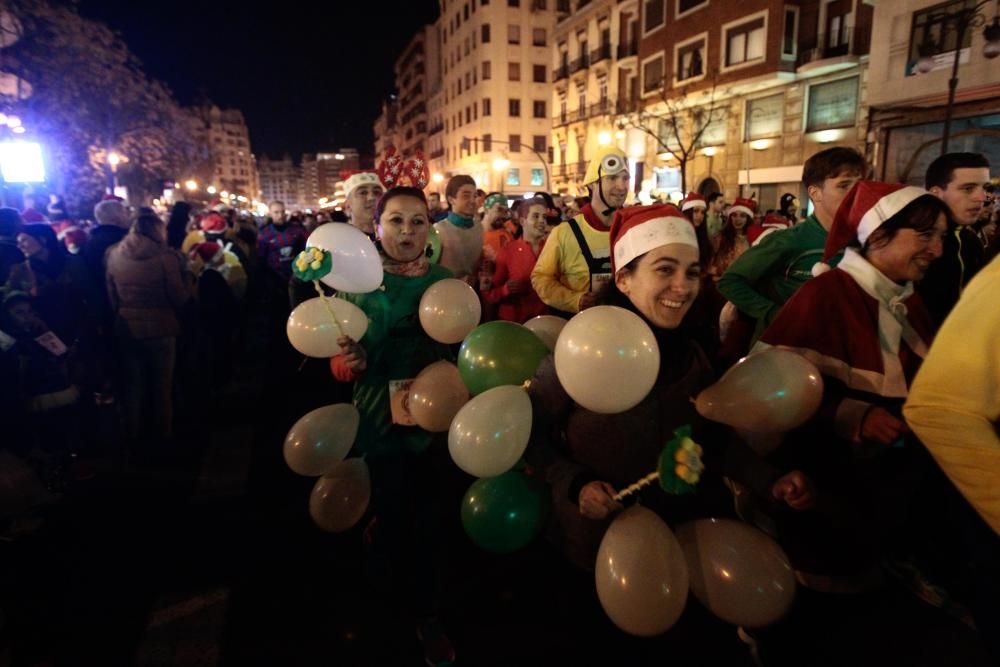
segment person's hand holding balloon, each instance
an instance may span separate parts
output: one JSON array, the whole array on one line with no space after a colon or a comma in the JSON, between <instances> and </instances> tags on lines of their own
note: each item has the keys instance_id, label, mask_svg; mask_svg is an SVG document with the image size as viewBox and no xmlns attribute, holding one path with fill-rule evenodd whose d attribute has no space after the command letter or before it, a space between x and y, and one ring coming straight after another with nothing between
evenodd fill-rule
<instances>
[{"instance_id":1,"label":"person's hand holding balloon","mask_svg":"<svg viewBox=\"0 0 1000 667\"><path fill-rule=\"evenodd\" d=\"M901 420L897 418L881 407L874 407L868 411L861 424L861 438L866 441L874 442L884 445L891 445L904 435L910 432L908 426Z\"/></svg>"},{"instance_id":2,"label":"person's hand holding balloon","mask_svg":"<svg viewBox=\"0 0 1000 667\"><path fill-rule=\"evenodd\" d=\"M599 481L592 481L582 487L580 492L578 501L580 513L586 518L594 520L603 520L611 513L623 510L623 505L613 499L616 493L615 488L607 482Z\"/></svg>"},{"instance_id":3,"label":"person's hand holding balloon","mask_svg":"<svg viewBox=\"0 0 1000 667\"><path fill-rule=\"evenodd\" d=\"M774 499L784 503L794 510L801 511L810 509L815 505L816 493L812 481L800 471L793 471L778 479L771 487L771 492Z\"/></svg>"},{"instance_id":4,"label":"person's hand holding balloon","mask_svg":"<svg viewBox=\"0 0 1000 667\"><path fill-rule=\"evenodd\" d=\"M362 373L367 367L367 355L365 349L357 342L346 336L342 336L337 339L338 344L342 348L344 356L344 362L346 367L355 373Z\"/></svg>"}]
</instances>

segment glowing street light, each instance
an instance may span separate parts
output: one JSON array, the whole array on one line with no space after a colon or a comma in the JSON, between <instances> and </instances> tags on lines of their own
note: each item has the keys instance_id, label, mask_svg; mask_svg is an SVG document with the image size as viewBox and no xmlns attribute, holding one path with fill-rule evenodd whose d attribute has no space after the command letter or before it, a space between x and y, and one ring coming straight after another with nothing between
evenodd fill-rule
<instances>
[{"instance_id":1,"label":"glowing street light","mask_svg":"<svg viewBox=\"0 0 1000 667\"><path fill-rule=\"evenodd\" d=\"M606 131L603 131L598 134L598 144L603 146L610 145L612 141L612 137L610 133Z\"/></svg>"},{"instance_id":2,"label":"glowing street light","mask_svg":"<svg viewBox=\"0 0 1000 667\"><path fill-rule=\"evenodd\" d=\"M228 198L229 196L229 192L224 190L219 193L222 198Z\"/></svg>"},{"instance_id":3,"label":"glowing street light","mask_svg":"<svg viewBox=\"0 0 1000 667\"><path fill-rule=\"evenodd\" d=\"M502 171L507 169L511 163L508 159L500 157L501 158L496 158L493 162L493 168L498 171Z\"/></svg>"},{"instance_id":4,"label":"glowing street light","mask_svg":"<svg viewBox=\"0 0 1000 667\"><path fill-rule=\"evenodd\" d=\"M120 164L122 160L122 156L117 153L113 151L107 155L107 160L110 166L114 169Z\"/></svg>"},{"instance_id":5,"label":"glowing street light","mask_svg":"<svg viewBox=\"0 0 1000 667\"><path fill-rule=\"evenodd\" d=\"M439 183L443 182L444 178L444 177L440 172L436 172L432 174L431 178L434 183Z\"/></svg>"},{"instance_id":6,"label":"glowing street light","mask_svg":"<svg viewBox=\"0 0 1000 667\"><path fill-rule=\"evenodd\" d=\"M185 188L189 191L196 191L198 188L198 184L194 179L190 179L185 182Z\"/></svg>"},{"instance_id":7,"label":"glowing street light","mask_svg":"<svg viewBox=\"0 0 1000 667\"><path fill-rule=\"evenodd\" d=\"M6 119L6 126L12 129L22 126L22 120L17 116L13 115L9 115Z\"/></svg>"},{"instance_id":8,"label":"glowing street light","mask_svg":"<svg viewBox=\"0 0 1000 667\"><path fill-rule=\"evenodd\" d=\"M214 187L216 186L209 185L206 190L209 194L215 194L218 190Z\"/></svg>"}]
</instances>

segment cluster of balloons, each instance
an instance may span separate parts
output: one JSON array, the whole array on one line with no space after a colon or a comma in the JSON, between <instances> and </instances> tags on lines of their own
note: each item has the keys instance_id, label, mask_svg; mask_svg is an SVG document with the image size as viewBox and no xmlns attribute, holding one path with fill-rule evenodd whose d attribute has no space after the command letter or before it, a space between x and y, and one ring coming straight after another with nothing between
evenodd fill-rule
<instances>
[{"instance_id":1,"label":"cluster of balloons","mask_svg":"<svg viewBox=\"0 0 1000 667\"><path fill-rule=\"evenodd\" d=\"M360 416L356 408L349 404L334 404L313 410L299 419L287 433L284 444L284 460L294 472L304 476L318 477L311 494L309 505L310 516L321 529L331 532L341 532L354 526L365 512L370 501L371 487L367 466L361 458L345 459L354 443L360 423Z\"/></svg>"},{"instance_id":2,"label":"cluster of balloons","mask_svg":"<svg viewBox=\"0 0 1000 667\"><path fill-rule=\"evenodd\" d=\"M599 600L610 619L625 632L639 636L654 636L669 630L682 615L690 591L700 603L721 619L745 628L761 628L780 620L794 601L795 579L788 558L777 544L761 531L735 520L705 519L681 525L675 534L653 511L637 505L626 510L613 521L600 545L595 571L595 579Z\"/></svg>"},{"instance_id":3,"label":"cluster of balloons","mask_svg":"<svg viewBox=\"0 0 1000 667\"><path fill-rule=\"evenodd\" d=\"M370 502L371 484L367 465L362 458L346 458L356 438L361 416L352 404L337 404L322 407L307 413L292 426L285 438L284 455L287 464L297 474L318 478L309 498L309 514L318 527L328 532L342 532L352 527L361 519ZM342 299L320 296L303 302L293 310L285 326L288 339L295 349L308 357L329 358L341 352L336 339L343 334L359 341L368 329L368 318L362 310ZM330 223L319 226L309 237L306 247L318 247L331 255L331 271L319 279L339 292L364 293L373 291L381 285L383 277L381 260L375 247L366 235L350 225Z\"/></svg>"}]
</instances>

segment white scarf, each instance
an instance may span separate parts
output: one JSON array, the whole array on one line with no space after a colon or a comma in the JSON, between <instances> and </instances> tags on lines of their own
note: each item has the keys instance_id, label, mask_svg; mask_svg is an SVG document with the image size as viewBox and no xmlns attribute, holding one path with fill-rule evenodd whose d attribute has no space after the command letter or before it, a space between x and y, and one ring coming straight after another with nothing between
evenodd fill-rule
<instances>
[{"instance_id":1,"label":"white scarf","mask_svg":"<svg viewBox=\"0 0 1000 667\"><path fill-rule=\"evenodd\" d=\"M878 302L878 331L884 367L884 383L882 395L893 397L906 397L908 393L906 380L899 357L900 343L903 339L912 351L920 357L925 359L928 347L907 319L907 309L904 301L914 293L913 283L909 281L903 285L899 285L884 275L854 249L848 248L837 267L849 274L864 291Z\"/></svg>"}]
</instances>

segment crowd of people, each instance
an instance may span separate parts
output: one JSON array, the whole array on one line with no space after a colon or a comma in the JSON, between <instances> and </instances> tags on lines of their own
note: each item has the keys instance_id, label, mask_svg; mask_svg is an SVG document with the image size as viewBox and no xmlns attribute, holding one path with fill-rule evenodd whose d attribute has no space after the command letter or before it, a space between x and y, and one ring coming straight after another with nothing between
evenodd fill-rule
<instances>
[{"instance_id":1,"label":"crowd of people","mask_svg":"<svg viewBox=\"0 0 1000 667\"><path fill-rule=\"evenodd\" d=\"M800 585L800 595L785 621L747 635L765 664L847 664L864 636L851 623L865 609L905 617L921 604L964 609L985 645L999 658L1000 520L997 366L992 289L1000 282L998 208L992 199L990 165L982 155L956 152L933 160L923 188L873 182L863 156L848 148L825 149L805 162L802 185L811 203L807 217L795 194L783 195L775 210L761 211L755 198L689 193L681 202L628 207L630 176L626 155L612 146L593 156L586 173L587 199L540 193L523 200L480 190L469 175L452 176L442 194L425 195L422 182L385 187L382 172L357 172L344 181L346 221L370 237L382 260L384 285L369 294L340 294L366 312L370 325L361 340L340 337L341 353L330 359L331 381L350 383L362 421L355 449L371 468L373 494L365 531L375 569L414 617L431 665L454 660L455 651L439 618L443 555L433 548L457 504L445 436L392 421L391 386L439 360L455 361L459 348L436 342L423 331L417 313L423 293L447 277L463 280L480 294L485 319L524 323L540 315L572 316L597 305L616 305L641 317L655 334L662 360L654 388L642 402L621 414L599 414L575 403L560 383L551 356L541 363L529 388L534 414L527 469L551 488L554 512L547 535L581 571L592 570L602 536L623 506L616 493L654 468L661 448L677 428L690 423L705 449L706 473L695 494L679 498L650 487L637 496L671 525L696 517L736 515L771 535L785 549ZM282 302L285 314L316 290L293 275L293 263L322 218L289 215L282 202L271 202L266 221L220 206L199 212L177 202L168 217L109 198L94 209L95 226L68 221L62 208L36 221L37 210L0 209L0 281L4 286L0 327L5 381L0 405L5 423L17 425L10 450L38 464L53 489L72 478L85 412L116 401L128 451L137 457L170 440L174 408L224 386L232 372L240 319L260 293ZM815 364L825 382L821 407L811 419L766 448L698 415L690 400L746 354L771 348L791 349ZM804 660L800 651L817 645L828 662Z\"/></svg>"}]
</instances>

